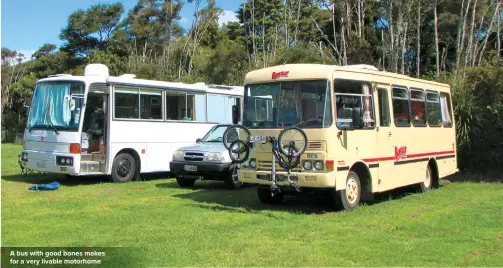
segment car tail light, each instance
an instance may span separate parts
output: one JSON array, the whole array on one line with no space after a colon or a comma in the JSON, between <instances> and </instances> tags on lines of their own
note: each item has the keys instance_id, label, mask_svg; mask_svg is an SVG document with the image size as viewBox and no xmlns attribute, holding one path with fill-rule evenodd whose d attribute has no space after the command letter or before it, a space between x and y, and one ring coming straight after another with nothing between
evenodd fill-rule
<instances>
[{"instance_id":1,"label":"car tail light","mask_svg":"<svg viewBox=\"0 0 503 268\"><path fill-rule=\"evenodd\" d=\"M78 143L71 143L70 146L70 153L75 154L80 154L81 149L80 148L80 144Z\"/></svg>"}]
</instances>

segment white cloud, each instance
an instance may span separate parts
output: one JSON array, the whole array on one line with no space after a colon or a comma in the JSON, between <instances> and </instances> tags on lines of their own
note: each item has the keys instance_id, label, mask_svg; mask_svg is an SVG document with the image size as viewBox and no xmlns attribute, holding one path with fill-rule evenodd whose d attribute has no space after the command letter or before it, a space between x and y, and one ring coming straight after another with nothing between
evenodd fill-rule
<instances>
[{"instance_id":1,"label":"white cloud","mask_svg":"<svg viewBox=\"0 0 503 268\"><path fill-rule=\"evenodd\" d=\"M234 11L228 10L224 10L222 15L219 16L218 21L219 25L221 26L230 22L237 22L238 20L237 15Z\"/></svg>"}]
</instances>

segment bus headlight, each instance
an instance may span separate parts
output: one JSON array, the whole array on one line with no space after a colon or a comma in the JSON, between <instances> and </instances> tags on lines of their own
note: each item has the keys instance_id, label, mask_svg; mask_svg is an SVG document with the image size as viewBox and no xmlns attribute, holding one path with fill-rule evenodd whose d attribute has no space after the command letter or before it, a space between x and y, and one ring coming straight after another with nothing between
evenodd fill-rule
<instances>
[{"instance_id":1,"label":"bus headlight","mask_svg":"<svg viewBox=\"0 0 503 268\"><path fill-rule=\"evenodd\" d=\"M256 168L257 166L256 159L252 158L251 160L250 158L249 165L251 168Z\"/></svg>"},{"instance_id":2,"label":"bus headlight","mask_svg":"<svg viewBox=\"0 0 503 268\"><path fill-rule=\"evenodd\" d=\"M182 151L175 151L173 155L173 160L183 160L184 156L184 152Z\"/></svg>"},{"instance_id":3,"label":"bus headlight","mask_svg":"<svg viewBox=\"0 0 503 268\"><path fill-rule=\"evenodd\" d=\"M323 162L321 161L316 161L314 165L314 168L317 170L323 170Z\"/></svg>"},{"instance_id":4,"label":"bus headlight","mask_svg":"<svg viewBox=\"0 0 503 268\"><path fill-rule=\"evenodd\" d=\"M207 157L207 161L223 161L224 159L224 158L223 154L218 152L219 153L209 153Z\"/></svg>"},{"instance_id":5,"label":"bus headlight","mask_svg":"<svg viewBox=\"0 0 503 268\"><path fill-rule=\"evenodd\" d=\"M312 162L310 161L304 161L303 166L304 169L307 170L311 170L312 168Z\"/></svg>"}]
</instances>

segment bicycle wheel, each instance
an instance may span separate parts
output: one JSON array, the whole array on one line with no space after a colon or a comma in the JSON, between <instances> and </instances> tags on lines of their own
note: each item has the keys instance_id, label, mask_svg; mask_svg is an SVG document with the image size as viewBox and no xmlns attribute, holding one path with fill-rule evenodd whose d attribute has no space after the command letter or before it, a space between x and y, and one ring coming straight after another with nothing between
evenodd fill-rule
<instances>
[{"instance_id":1,"label":"bicycle wheel","mask_svg":"<svg viewBox=\"0 0 503 268\"><path fill-rule=\"evenodd\" d=\"M230 146L229 147L229 155L233 163L243 163L248 159L250 152L248 145L244 142L240 140L235 140L237 141L232 142Z\"/></svg>"},{"instance_id":2,"label":"bicycle wheel","mask_svg":"<svg viewBox=\"0 0 503 268\"><path fill-rule=\"evenodd\" d=\"M307 142L308 142L306 133L301 129L297 127L290 127L281 131L278 138L279 149L286 157L296 158L303 154L307 148Z\"/></svg>"},{"instance_id":3,"label":"bicycle wheel","mask_svg":"<svg viewBox=\"0 0 503 268\"><path fill-rule=\"evenodd\" d=\"M234 125L227 128L223 135L223 142L226 149L228 150L232 147L229 146L235 141L240 140L246 142L244 143L248 142L250 135L251 135L249 130L245 127L241 125Z\"/></svg>"},{"instance_id":4,"label":"bicycle wheel","mask_svg":"<svg viewBox=\"0 0 503 268\"><path fill-rule=\"evenodd\" d=\"M300 157L290 158L289 156L287 161L280 155L282 154L279 154L275 156L278 160L278 164L284 169L288 171L289 170L291 170L297 167L300 163Z\"/></svg>"}]
</instances>

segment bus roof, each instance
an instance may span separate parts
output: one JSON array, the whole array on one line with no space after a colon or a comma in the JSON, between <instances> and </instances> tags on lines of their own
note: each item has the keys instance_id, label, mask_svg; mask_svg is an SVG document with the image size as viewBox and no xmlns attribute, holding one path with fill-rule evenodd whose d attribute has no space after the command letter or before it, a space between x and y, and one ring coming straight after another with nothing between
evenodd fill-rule
<instances>
[{"instance_id":1,"label":"bus roof","mask_svg":"<svg viewBox=\"0 0 503 268\"><path fill-rule=\"evenodd\" d=\"M392 79L406 80L406 81L418 83L423 83L440 87L449 87L449 85L432 81L414 78L408 76L379 70L373 66L369 65L354 65L340 66L320 64L287 64L283 65L273 66L248 72L245 78L244 84L250 84L271 82L278 81L298 80L321 79L326 79L333 76L334 72L341 71L371 75L375 78L383 77L379 80Z\"/></svg>"},{"instance_id":2,"label":"bus roof","mask_svg":"<svg viewBox=\"0 0 503 268\"><path fill-rule=\"evenodd\" d=\"M47 78L40 79L38 82L72 81L80 81L89 84L95 83L118 84L142 87L140 86L150 87L169 88L174 89L196 91L211 93L238 95L244 95L244 86L217 85L213 84L207 84L203 82L193 83L194 84L179 82L171 82L155 80L141 79L137 79L134 74L126 74L119 76L109 76L107 67L101 64L100 68L107 68L103 73L97 73L87 74L83 76L75 76L68 74L51 75Z\"/></svg>"}]
</instances>

